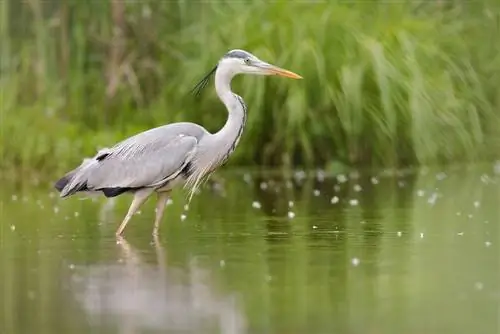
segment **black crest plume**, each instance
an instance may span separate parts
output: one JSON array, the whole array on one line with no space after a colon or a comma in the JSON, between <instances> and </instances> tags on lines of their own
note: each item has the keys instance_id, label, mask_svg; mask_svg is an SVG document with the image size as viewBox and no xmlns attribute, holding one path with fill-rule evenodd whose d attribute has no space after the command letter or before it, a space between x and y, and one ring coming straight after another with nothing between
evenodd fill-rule
<instances>
[{"instance_id":1,"label":"black crest plume","mask_svg":"<svg viewBox=\"0 0 500 334\"><path fill-rule=\"evenodd\" d=\"M217 64L208 74L206 74L204 78L197 84L195 86L191 91L192 94L193 92L195 96L198 97L201 95L202 90L206 87L209 82L211 77L215 72L217 68Z\"/></svg>"}]
</instances>

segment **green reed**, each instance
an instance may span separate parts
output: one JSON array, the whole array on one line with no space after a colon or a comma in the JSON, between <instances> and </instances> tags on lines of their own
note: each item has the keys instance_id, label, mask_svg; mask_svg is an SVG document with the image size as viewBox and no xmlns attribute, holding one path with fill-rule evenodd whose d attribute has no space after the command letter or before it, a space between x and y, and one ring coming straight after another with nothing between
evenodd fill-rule
<instances>
[{"instance_id":1,"label":"green reed","mask_svg":"<svg viewBox=\"0 0 500 334\"><path fill-rule=\"evenodd\" d=\"M273 77L268 78L244 77L235 79L233 87L248 102L249 114L247 129L231 163L243 165L298 165L327 167L332 164L396 166L410 164L427 164L488 159L498 155L500 144L500 99L499 12L494 0L467 3L413 2L394 4L328 2L311 4L299 2L234 1L202 3L153 1L129 2L120 7L109 2L51 1L32 0L22 3L2 2L1 47L2 52L1 107L2 132L1 139L2 168L30 170L62 170L93 154L95 150L149 127L175 121L196 121L214 132L223 124L226 114L210 85L199 100L189 96L189 89L213 66L221 55L231 48L244 48L265 60L300 73L305 79L297 81Z\"/></svg>"}]
</instances>

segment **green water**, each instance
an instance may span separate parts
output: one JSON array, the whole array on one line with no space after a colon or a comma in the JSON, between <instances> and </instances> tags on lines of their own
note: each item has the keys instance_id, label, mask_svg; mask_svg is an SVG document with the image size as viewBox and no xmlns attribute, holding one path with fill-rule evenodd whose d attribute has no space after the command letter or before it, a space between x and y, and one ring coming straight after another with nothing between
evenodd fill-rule
<instances>
[{"instance_id":1,"label":"green water","mask_svg":"<svg viewBox=\"0 0 500 334\"><path fill-rule=\"evenodd\" d=\"M219 181L195 197L186 212L182 192L177 192L167 210L158 241L151 236L154 214L154 201L149 201L127 226L124 240L118 244L113 233L126 211L131 197L121 197L115 202L72 199L60 200L45 183L16 185L4 181L0 189L1 211L0 282L0 333L313 333L471 333L492 334L500 332L500 166L487 165L436 170L430 169L404 173L368 172L342 177L324 177L315 173L307 178L297 172L291 176L221 173Z\"/></svg>"}]
</instances>

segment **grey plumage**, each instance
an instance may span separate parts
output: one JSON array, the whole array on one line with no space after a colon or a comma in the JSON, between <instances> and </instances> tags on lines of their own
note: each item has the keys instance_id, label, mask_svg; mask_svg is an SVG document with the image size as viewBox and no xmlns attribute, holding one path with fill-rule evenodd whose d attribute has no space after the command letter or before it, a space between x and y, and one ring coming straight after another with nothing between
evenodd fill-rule
<instances>
[{"instance_id":1,"label":"grey plumage","mask_svg":"<svg viewBox=\"0 0 500 334\"><path fill-rule=\"evenodd\" d=\"M215 72L215 86L218 97L228 110L228 118L223 128L216 133L212 134L197 124L186 122L175 123L162 126L145 131L122 141L112 147L101 150L92 158L86 159L76 168L65 175L55 183L55 187L63 198L80 192L87 193L101 192L107 197L114 197L127 192L134 193L134 198L128 212L117 231L120 236L129 220L147 198L155 191L158 195L154 233L158 232L159 225L170 192L178 185L183 184L190 192L189 201L200 184L218 167L225 163L238 144L245 126L247 108L242 98L231 91L230 82L235 75L242 73L266 75L279 75L294 78L301 78L297 74L266 63L244 50L231 50L221 58L218 64L195 88L197 93L205 87L211 75Z\"/></svg>"}]
</instances>

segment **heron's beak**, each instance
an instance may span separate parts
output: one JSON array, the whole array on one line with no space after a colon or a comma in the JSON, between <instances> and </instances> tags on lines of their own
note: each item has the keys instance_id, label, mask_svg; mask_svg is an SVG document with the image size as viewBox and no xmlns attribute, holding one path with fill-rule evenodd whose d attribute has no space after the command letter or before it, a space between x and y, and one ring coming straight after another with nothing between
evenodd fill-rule
<instances>
[{"instance_id":1,"label":"heron's beak","mask_svg":"<svg viewBox=\"0 0 500 334\"><path fill-rule=\"evenodd\" d=\"M277 75L290 78L297 79L302 79L302 76L290 71L270 64L263 62L256 65L263 70L265 74L270 75Z\"/></svg>"}]
</instances>

